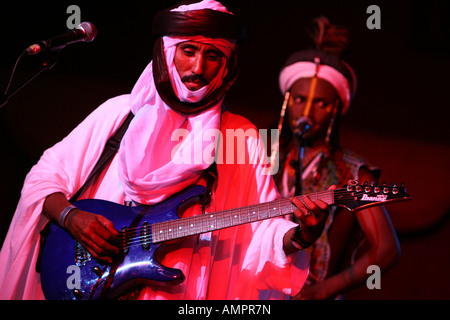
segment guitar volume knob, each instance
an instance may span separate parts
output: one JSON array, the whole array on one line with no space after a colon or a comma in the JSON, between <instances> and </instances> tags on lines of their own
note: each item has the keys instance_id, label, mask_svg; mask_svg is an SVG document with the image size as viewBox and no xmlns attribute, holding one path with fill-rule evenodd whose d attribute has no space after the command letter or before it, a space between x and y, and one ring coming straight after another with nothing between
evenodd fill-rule
<instances>
[{"instance_id":1,"label":"guitar volume knob","mask_svg":"<svg viewBox=\"0 0 450 320\"><path fill-rule=\"evenodd\" d=\"M92 269L95 274L100 277L101 276L103 275L103 271L99 268L101 267L96 266L95 265Z\"/></svg>"}]
</instances>

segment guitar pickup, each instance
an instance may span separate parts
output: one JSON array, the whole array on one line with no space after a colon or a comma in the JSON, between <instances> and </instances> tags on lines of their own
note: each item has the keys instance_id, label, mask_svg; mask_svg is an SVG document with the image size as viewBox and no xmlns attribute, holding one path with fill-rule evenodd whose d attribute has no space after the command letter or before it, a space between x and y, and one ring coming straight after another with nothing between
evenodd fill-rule
<instances>
[{"instance_id":1,"label":"guitar pickup","mask_svg":"<svg viewBox=\"0 0 450 320\"><path fill-rule=\"evenodd\" d=\"M147 251L150 249L152 241L151 236L151 227L149 223L148 222L144 222L141 227L141 233L140 238L141 244L143 249Z\"/></svg>"}]
</instances>

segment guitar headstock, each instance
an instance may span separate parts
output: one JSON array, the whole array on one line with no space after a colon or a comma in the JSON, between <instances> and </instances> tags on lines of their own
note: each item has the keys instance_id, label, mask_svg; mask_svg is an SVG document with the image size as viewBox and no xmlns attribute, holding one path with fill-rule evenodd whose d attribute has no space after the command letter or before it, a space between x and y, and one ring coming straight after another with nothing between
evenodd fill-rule
<instances>
[{"instance_id":1,"label":"guitar headstock","mask_svg":"<svg viewBox=\"0 0 450 320\"><path fill-rule=\"evenodd\" d=\"M378 205L384 205L393 202L410 200L411 196L406 193L404 183L399 186L395 183L388 185L385 184L381 185L370 184L367 182L361 185L357 180L349 180L347 186L341 189L336 189L334 192L334 201L335 205L342 206L349 210L354 212Z\"/></svg>"}]
</instances>

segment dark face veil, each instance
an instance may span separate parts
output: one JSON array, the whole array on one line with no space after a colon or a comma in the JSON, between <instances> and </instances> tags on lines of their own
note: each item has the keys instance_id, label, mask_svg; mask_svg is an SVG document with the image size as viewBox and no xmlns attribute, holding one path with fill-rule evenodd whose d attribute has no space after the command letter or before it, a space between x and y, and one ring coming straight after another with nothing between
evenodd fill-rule
<instances>
[{"instance_id":1,"label":"dark face veil","mask_svg":"<svg viewBox=\"0 0 450 320\"><path fill-rule=\"evenodd\" d=\"M153 72L156 89L165 103L178 112L189 114L198 113L207 109L220 101L232 85L236 79L238 71L238 44L243 40L244 30L242 26L234 15L227 13L210 9L206 9L186 11L169 11L173 8L169 8L158 13L155 17L153 23L153 35L156 39L154 44L153 55ZM212 38L223 38L233 40L237 43L235 52L227 62L227 73L220 87L212 92L200 101L193 103L181 101L176 95L171 83L169 75L164 51L163 36L196 36L199 35ZM194 1L186 1L180 4L196 3Z\"/></svg>"}]
</instances>

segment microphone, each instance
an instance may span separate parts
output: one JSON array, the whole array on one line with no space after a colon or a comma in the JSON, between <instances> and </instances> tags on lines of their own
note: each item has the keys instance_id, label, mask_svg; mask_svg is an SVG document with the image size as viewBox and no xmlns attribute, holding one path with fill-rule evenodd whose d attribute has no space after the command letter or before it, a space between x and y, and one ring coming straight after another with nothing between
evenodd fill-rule
<instances>
[{"instance_id":1,"label":"microphone","mask_svg":"<svg viewBox=\"0 0 450 320\"><path fill-rule=\"evenodd\" d=\"M294 134L299 137L301 137L308 131L309 131L314 124L312 120L308 117L301 116L296 122L296 127L294 130Z\"/></svg>"},{"instance_id":2,"label":"microphone","mask_svg":"<svg viewBox=\"0 0 450 320\"><path fill-rule=\"evenodd\" d=\"M40 52L50 51L54 51L59 50L65 47L66 45L82 41L85 42L92 42L95 38L97 34L97 28L90 22L81 22L77 27L77 28L47 40L42 41L37 44L34 44L28 47L25 51L25 55L32 55L36 54Z\"/></svg>"}]
</instances>

